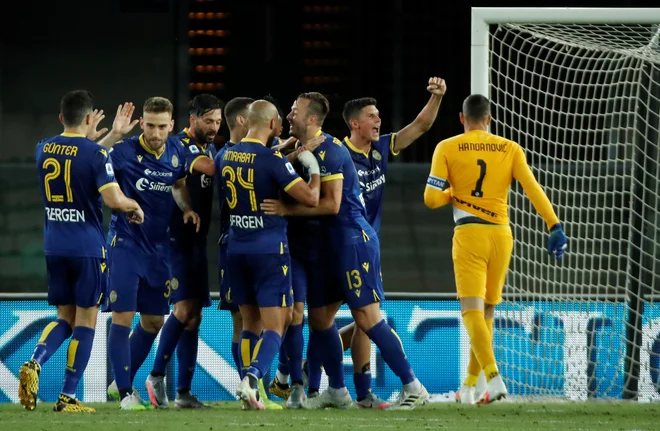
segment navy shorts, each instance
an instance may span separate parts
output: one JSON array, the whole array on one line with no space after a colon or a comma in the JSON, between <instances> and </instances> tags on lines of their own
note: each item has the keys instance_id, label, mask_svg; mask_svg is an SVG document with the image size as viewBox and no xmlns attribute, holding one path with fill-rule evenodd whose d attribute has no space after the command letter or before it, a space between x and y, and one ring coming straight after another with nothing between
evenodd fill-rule
<instances>
[{"instance_id":1,"label":"navy shorts","mask_svg":"<svg viewBox=\"0 0 660 431\"><path fill-rule=\"evenodd\" d=\"M218 249L218 263L220 298L218 309L223 310L228 310L233 313L239 311L239 305L233 301L231 287L230 289L227 260L227 242L219 244Z\"/></svg>"},{"instance_id":2,"label":"navy shorts","mask_svg":"<svg viewBox=\"0 0 660 431\"><path fill-rule=\"evenodd\" d=\"M210 307L211 301L208 279L208 266L206 246L206 242L198 241L200 242L172 245L169 248L169 263L172 275L171 282L171 293L169 299L170 304L174 304L180 301L190 299L198 299L203 307Z\"/></svg>"},{"instance_id":3,"label":"navy shorts","mask_svg":"<svg viewBox=\"0 0 660 431\"><path fill-rule=\"evenodd\" d=\"M168 301L172 291L178 289L178 282L172 283L168 259L167 244L154 253L147 253L143 251L130 240L116 238L115 245L109 248L109 262L110 272L107 297L103 311L109 311L126 312L130 311L148 315L165 315L169 313L169 306Z\"/></svg>"},{"instance_id":4,"label":"navy shorts","mask_svg":"<svg viewBox=\"0 0 660 431\"><path fill-rule=\"evenodd\" d=\"M307 303L309 308L317 308L339 302L345 302L352 309L358 309L384 299L380 262L380 248L378 240L375 236L365 242L361 241L355 244L345 244L332 246L327 250L323 261L328 269L326 274L322 276L315 287L310 286L307 293ZM320 269L325 265L316 265Z\"/></svg>"},{"instance_id":5,"label":"navy shorts","mask_svg":"<svg viewBox=\"0 0 660 431\"><path fill-rule=\"evenodd\" d=\"M46 256L46 261L48 285L48 304L53 305L75 305L82 308L89 308L99 306L107 288L108 280L108 272L106 259L102 258L53 256Z\"/></svg>"},{"instance_id":6,"label":"navy shorts","mask_svg":"<svg viewBox=\"0 0 660 431\"><path fill-rule=\"evenodd\" d=\"M254 304L260 307L291 307L293 302L293 294L291 284L291 260L288 253L278 254L236 254L228 253L227 266L231 269L229 273L229 283L231 287L231 300L238 305L245 305Z\"/></svg>"}]
</instances>

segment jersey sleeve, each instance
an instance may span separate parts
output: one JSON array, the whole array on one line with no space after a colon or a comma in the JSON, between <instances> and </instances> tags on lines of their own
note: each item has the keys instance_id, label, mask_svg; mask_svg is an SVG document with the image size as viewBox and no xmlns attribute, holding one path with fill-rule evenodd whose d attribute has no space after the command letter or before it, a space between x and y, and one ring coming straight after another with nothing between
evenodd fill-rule
<instances>
[{"instance_id":1,"label":"jersey sleeve","mask_svg":"<svg viewBox=\"0 0 660 431\"><path fill-rule=\"evenodd\" d=\"M106 149L98 149L94 155L92 163L93 174L95 179L95 183L99 193L109 187L118 186L114 173L113 163Z\"/></svg>"},{"instance_id":2,"label":"jersey sleeve","mask_svg":"<svg viewBox=\"0 0 660 431\"><path fill-rule=\"evenodd\" d=\"M182 144L177 141L177 145L179 145L179 156L181 160L179 163L179 168L177 174L177 180L187 177L188 167L189 166L187 157L188 149ZM192 172L192 169L189 170Z\"/></svg>"},{"instance_id":3,"label":"jersey sleeve","mask_svg":"<svg viewBox=\"0 0 660 431\"><path fill-rule=\"evenodd\" d=\"M392 132L391 134L381 135L378 140L374 145L384 158L386 161L388 152L395 156L399 155L399 151L394 151L394 146L397 134Z\"/></svg>"},{"instance_id":4,"label":"jersey sleeve","mask_svg":"<svg viewBox=\"0 0 660 431\"><path fill-rule=\"evenodd\" d=\"M112 159L112 165L114 170L119 171L123 170L127 159L127 154L130 149L130 143L126 141L122 140L111 148L108 152L108 154Z\"/></svg>"},{"instance_id":5,"label":"jersey sleeve","mask_svg":"<svg viewBox=\"0 0 660 431\"><path fill-rule=\"evenodd\" d=\"M324 182L343 179L344 168L340 152L343 148L341 142L338 146L334 143L326 145L322 145L315 153L320 169L321 182Z\"/></svg>"},{"instance_id":6,"label":"jersey sleeve","mask_svg":"<svg viewBox=\"0 0 660 431\"><path fill-rule=\"evenodd\" d=\"M274 151L272 155L273 160L268 164L270 165L272 174L275 180L285 192L302 180L286 157L277 151Z\"/></svg>"},{"instance_id":7,"label":"jersey sleeve","mask_svg":"<svg viewBox=\"0 0 660 431\"><path fill-rule=\"evenodd\" d=\"M187 146L184 150L185 158L185 164L187 167L187 173L193 174L195 165L200 159L205 158L209 158L196 144L192 144ZM207 145L212 145L211 143Z\"/></svg>"},{"instance_id":8,"label":"jersey sleeve","mask_svg":"<svg viewBox=\"0 0 660 431\"><path fill-rule=\"evenodd\" d=\"M427 187L428 187L442 191L449 187L448 178L448 166L443 144L441 141L436 147L432 159L431 171L427 180Z\"/></svg>"},{"instance_id":9,"label":"jersey sleeve","mask_svg":"<svg viewBox=\"0 0 660 431\"><path fill-rule=\"evenodd\" d=\"M544 219L549 229L560 222L555 212L549 199L536 179L527 162L524 151L520 146L516 144L515 152L513 162L513 176L521 185L536 210Z\"/></svg>"},{"instance_id":10,"label":"jersey sleeve","mask_svg":"<svg viewBox=\"0 0 660 431\"><path fill-rule=\"evenodd\" d=\"M447 190L449 186L448 179L448 167L446 157L444 153L444 147L442 142L436 146L433 156L431 170L426 185L424 196L425 205L430 208L437 208L445 205L451 202L451 191Z\"/></svg>"}]
</instances>

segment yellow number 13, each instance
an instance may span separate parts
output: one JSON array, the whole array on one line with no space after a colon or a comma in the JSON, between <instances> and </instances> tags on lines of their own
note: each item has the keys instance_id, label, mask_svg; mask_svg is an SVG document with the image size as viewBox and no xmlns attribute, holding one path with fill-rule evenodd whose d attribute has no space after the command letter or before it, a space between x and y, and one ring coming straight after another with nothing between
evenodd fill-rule
<instances>
[{"instance_id":1,"label":"yellow number 13","mask_svg":"<svg viewBox=\"0 0 660 431\"><path fill-rule=\"evenodd\" d=\"M50 181L59 177L62 172L61 164L56 158L48 158L43 163L42 167L45 171L53 167L53 171L48 173L44 177L44 186L46 198L49 202L64 202L64 195L53 195L51 192ZM71 159L67 159L64 164L64 179L66 191L66 202L73 202L73 195L71 187L71 165L72 161Z\"/></svg>"},{"instance_id":2,"label":"yellow number 13","mask_svg":"<svg viewBox=\"0 0 660 431\"><path fill-rule=\"evenodd\" d=\"M248 191L250 199L250 205L253 212L257 212L257 201L254 186L254 168L247 168L247 179L243 179L243 168L241 167L236 168L236 172L231 166L225 166L222 170L223 177L227 177L226 184L231 193L231 197L226 198L228 204L231 209L235 208L238 202L237 191L235 183L237 180L241 187Z\"/></svg>"}]
</instances>

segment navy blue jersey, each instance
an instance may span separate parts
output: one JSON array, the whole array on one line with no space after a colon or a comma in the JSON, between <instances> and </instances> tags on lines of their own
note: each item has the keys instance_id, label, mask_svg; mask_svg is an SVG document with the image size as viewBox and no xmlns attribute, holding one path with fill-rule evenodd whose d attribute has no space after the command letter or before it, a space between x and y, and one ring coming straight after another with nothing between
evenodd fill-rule
<instances>
[{"instance_id":1,"label":"navy blue jersey","mask_svg":"<svg viewBox=\"0 0 660 431\"><path fill-rule=\"evenodd\" d=\"M195 171L195 163L204 157L213 160L216 154L216 150L214 144L200 144L191 136L187 128L175 136L185 148L185 164L187 171L186 183L192 209L200 216L200 225L199 232L196 232L196 226L191 223L183 223L183 213L178 206L174 205L170 227L170 240L179 241L197 238L205 239L209 231L213 202L213 178L199 172Z\"/></svg>"},{"instance_id":2,"label":"navy blue jersey","mask_svg":"<svg viewBox=\"0 0 660 431\"><path fill-rule=\"evenodd\" d=\"M127 196L137 201L145 215L144 224L129 223L124 213L113 212L110 228L111 235L129 238L145 252L155 252L158 245L167 244L169 226L175 202L172 193L172 188L176 181L186 176L184 147L176 137L170 137L166 140L164 152L159 155L147 147L142 135L123 139L110 150L117 180L121 188Z\"/></svg>"},{"instance_id":3,"label":"navy blue jersey","mask_svg":"<svg viewBox=\"0 0 660 431\"><path fill-rule=\"evenodd\" d=\"M226 151L234 146L235 143L228 141L218 152L214 160L216 174L215 179L218 197L220 212L220 232L219 243L226 244L229 230L229 210L222 186L225 181L221 174L223 157Z\"/></svg>"},{"instance_id":4,"label":"navy blue jersey","mask_svg":"<svg viewBox=\"0 0 660 431\"><path fill-rule=\"evenodd\" d=\"M302 180L288 161L281 153L272 151L255 139L245 139L223 153L221 165L221 170L216 174L221 176L223 193L229 208L228 254L283 254L288 250L286 234L287 221L284 217L265 215L260 209L260 204L265 199L278 199L280 190L286 191L298 182Z\"/></svg>"},{"instance_id":5,"label":"navy blue jersey","mask_svg":"<svg viewBox=\"0 0 660 431\"><path fill-rule=\"evenodd\" d=\"M366 211L360 188L357 172L347 148L336 138L324 133L326 139L314 152L320 167L322 183L335 180L343 180L342 193L342 198L338 214L334 216L321 218L322 225L327 228L328 239L335 244L353 244L359 242L364 242L364 235L371 236L377 235L366 219Z\"/></svg>"},{"instance_id":6,"label":"navy blue jersey","mask_svg":"<svg viewBox=\"0 0 660 431\"><path fill-rule=\"evenodd\" d=\"M394 155L399 154L393 150L396 134L394 133L380 136L377 142L372 143L372 148L369 152L362 151L355 147L350 141L348 137L344 137L344 143L348 149L357 171L360 188L365 204L367 220L374 230L378 233L380 228L384 189L388 167L388 156L390 152Z\"/></svg>"},{"instance_id":7,"label":"navy blue jersey","mask_svg":"<svg viewBox=\"0 0 660 431\"><path fill-rule=\"evenodd\" d=\"M112 163L106 150L83 135L65 133L40 141L36 147L36 164L42 197L45 208L44 235L44 255L80 257L105 258L105 240L103 232L102 198L100 192L107 187L118 186L114 176Z\"/></svg>"}]
</instances>

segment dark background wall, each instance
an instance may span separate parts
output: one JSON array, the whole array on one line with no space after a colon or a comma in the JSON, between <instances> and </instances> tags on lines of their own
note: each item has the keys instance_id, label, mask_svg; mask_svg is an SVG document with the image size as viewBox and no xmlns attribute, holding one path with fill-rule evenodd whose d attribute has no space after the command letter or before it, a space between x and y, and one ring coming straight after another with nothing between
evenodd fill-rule
<instances>
[{"instance_id":1,"label":"dark background wall","mask_svg":"<svg viewBox=\"0 0 660 431\"><path fill-rule=\"evenodd\" d=\"M32 161L35 142L62 131L57 118L59 99L68 90L85 87L94 93L97 106L107 112L104 125L110 128L117 104L133 100L139 107L148 96L159 95L170 98L176 106L177 130L187 124L186 104L198 92L211 92L226 100L239 95L258 97L271 93L279 99L286 114L297 93L316 90L328 95L333 113L323 128L341 138L347 132L340 115L343 102L355 97L376 96L383 119L383 132L396 131L412 120L427 101L426 82L431 75L445 78L449 87L434 127L396 160L389 180L383 224L383 270L388 291L453 291L450 247L452 226L448 210L431 213L422 206L422 193L433 148L439 140L461 132L458 116L461 102L470 91L470 6L548 6L623 7L654 6L653 1L572 1L535 3L474 1L452 4L429 0L361 0L291 1L241 0L208 1L143 0L47 1L23 0L18 14L3 14L0 35L0 201L0 290L45 290L41 231L43 219ZM229 135L224 125L219 143ZM211 262L215 262L215 251L210 247Z\"/></svg>"}]
</instances>

